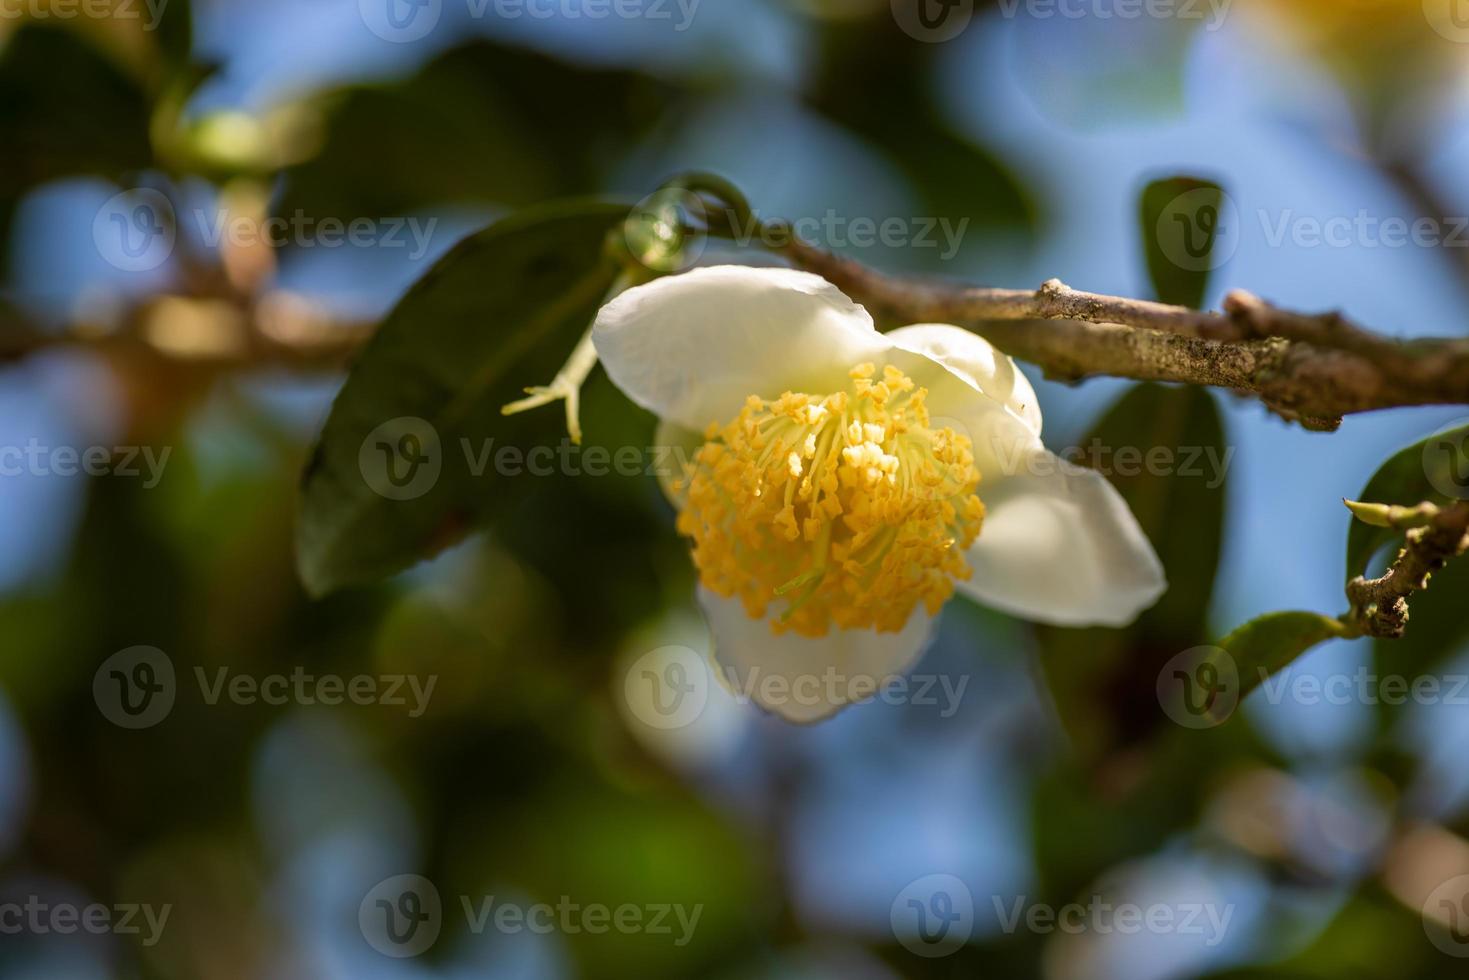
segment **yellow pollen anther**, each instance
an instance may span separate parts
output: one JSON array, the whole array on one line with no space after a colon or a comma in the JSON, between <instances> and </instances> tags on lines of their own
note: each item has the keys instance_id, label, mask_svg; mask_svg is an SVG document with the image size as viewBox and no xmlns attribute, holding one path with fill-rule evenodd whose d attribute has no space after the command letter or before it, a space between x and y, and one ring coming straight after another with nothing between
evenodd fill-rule
<instances>
[{"instance_id":1,"label":"yellow pollen anther","mask_svg":"<svg viewBox=\"0 0 1469 980\"><path fill-rule=\"evenodd\" d=\"M900 631L920 602L932 614L953 594L955 580L971 575L963 554L980 533L985 508L975 493L980 480L968 438L947 428L931 430L925 391L895 367L886 365L878 382L876 367L868 362L852 368L850 389L824 396L787 392L773 401L750 395L738 416L723 425L711 425L686 482L686 498L677 529L694 541L693 555L704 585L723 597L739 597L750 617L765 618L772 602L781 604L771 621L775 631L822 637L835 627Z\"/></svg>"}]
</instances>

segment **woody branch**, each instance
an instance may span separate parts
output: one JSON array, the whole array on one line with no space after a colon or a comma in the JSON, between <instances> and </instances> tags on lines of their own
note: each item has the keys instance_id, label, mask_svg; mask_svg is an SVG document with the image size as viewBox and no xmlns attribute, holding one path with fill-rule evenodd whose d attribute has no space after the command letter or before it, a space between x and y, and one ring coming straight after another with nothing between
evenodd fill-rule
<instances>
[{"instance_id":1,"label":"woody branch","mask_svg":"<svg viewBox=\"0 0 1469 980\"><path fill-rule=\"evenodd\" d=\"M774 224L778 252L794 265L825 277L888 323L951 322L974 330L1014 357L1040 366L1049 377L1072 381L1099 375L1222 387L1254 396L1275 413L1313 429L1335 429L1344 415L1392 407L1469 403L1469 340L1454 338L1394 339L1363 329L1336 312L1308 314L1284 310L1240 289L1226 296L1223 312L1208 312L1143 300L1083 292L1052 278L1035 290L988 288L891 276L803 241Z\"/></svg>"}]
</instances>

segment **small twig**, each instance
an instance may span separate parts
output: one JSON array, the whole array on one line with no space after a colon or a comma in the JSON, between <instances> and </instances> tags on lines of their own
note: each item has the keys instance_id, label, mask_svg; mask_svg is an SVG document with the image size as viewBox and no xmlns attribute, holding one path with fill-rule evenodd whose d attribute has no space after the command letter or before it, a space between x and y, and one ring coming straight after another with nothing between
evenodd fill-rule
<instances>
[{"instance_id":1,"label":"small twig","mask_svg":"<svg viewBox=\"0 0 1469 980\"><path fill-rule=\"evenodd\" d=\"M1347 585L1347 595L1352 604L1352 616L1362 633L1376 637L1400 637L1405 632L1409 613L1406 599L1417 591L1427 588L1430 575L1469 547L1469 501L1460 500L1439 509L1430 522L1407 531L1405 544L1386 573L1378 579L1355 578Z\"/></svg>"},{"instance_id":2,"label":"small twig","mask_svg":"<svg viewBox=\"0 0 1469 980\"><path fill-rule=\"evenodd\" d=\"M1347 414L1401 406L1469 403L1469 341L1450 337L1400 341L1367 331L1334 312L1311 315L1282 310L1242 290L1228 295L1223 313L1202 312L1178 306L1074 290L1054 278L1035 290L981 288L889 276L789 236L778 249L792 264L825 277L888 323L949 322L973 329L1013 356L1038 365L1050 376L1071 381L1101 375L1217 386L1252 394L1278 415L1316 429L1334 429Z\"/></svg>"},{"instance_id":3,"label":"small twig","mask_svg":"<svg viewBox=\"0 0 1469 980\"><path fill-rule=\"evenodd\" d=\"M581 389L599 360L589 328L549 385L525 387L526 397L502 406L502 415L514 415L558 401L564 401L568 434L573 444L580 445L582 441L582 432L579 415Z\"/></svg>"}]
</instances>

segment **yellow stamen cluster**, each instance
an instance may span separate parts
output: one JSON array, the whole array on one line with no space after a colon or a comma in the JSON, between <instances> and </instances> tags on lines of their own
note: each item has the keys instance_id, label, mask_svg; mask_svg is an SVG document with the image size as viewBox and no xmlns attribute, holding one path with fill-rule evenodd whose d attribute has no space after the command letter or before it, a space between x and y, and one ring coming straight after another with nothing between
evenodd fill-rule
<instances>
[{"instance_id":1,"label":"yellow stamen cluster","mask_svg":"<svg viewBox=\"0 0 1469 980\"><path fill-rule=\"evenodd\" d=\"M712 425L684 483L685 503L677 529L694 540L693 556L705 586L723 597L739 597L751 618L765 618L772 601L784 600L784 608L771 621L775 630L822 637L832 627L900 631L920 601L932 615L953 593L955 579L967 579L971 572L962 554L978 535L984 514L970 440L948 428L931 429L925 391L892 365L885 368L879 381L873 364L861 364L850 371L850 389L822 397L788 392L773 401L750 396L738 416L724 426Z\"/></svg>"}]
</instances>

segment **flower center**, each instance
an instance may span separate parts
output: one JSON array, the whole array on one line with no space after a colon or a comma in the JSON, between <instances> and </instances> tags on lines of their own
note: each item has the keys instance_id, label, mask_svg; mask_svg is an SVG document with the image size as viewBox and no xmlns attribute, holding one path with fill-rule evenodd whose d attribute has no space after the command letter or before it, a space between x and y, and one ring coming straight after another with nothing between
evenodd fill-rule
<instances>
[{"instance_id":1,"label":"flower center","mask_svg":"<svg viewBox=\"0 0 1469 980\"><path fill-rule=\"evenodd\" d=\"M751 618L765 618L771 601L782 600L785 607L771 621L776 634L790 629L805 636L825 636L831 626L900 631L919 602L933 615L954 592L954 581L972 574L963 556L980 531L985 508L974 492L980 480L969 439L949 428L932 429L925 403L927 393L892 365L885 368L879 381L872 363L852 368L850 388L823 397L789 392L772 401L750 395L739 415L724 426L711 425L685 482L686 502L677 529L694 541L693 557L705 586L725 598L739 597Z\"/></svg>"}]
</instances>

